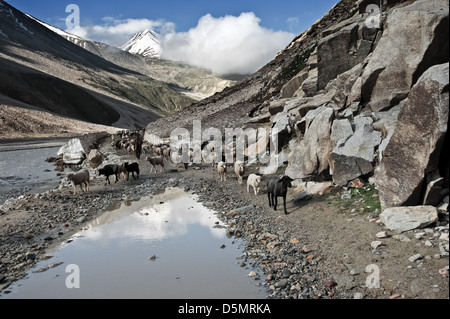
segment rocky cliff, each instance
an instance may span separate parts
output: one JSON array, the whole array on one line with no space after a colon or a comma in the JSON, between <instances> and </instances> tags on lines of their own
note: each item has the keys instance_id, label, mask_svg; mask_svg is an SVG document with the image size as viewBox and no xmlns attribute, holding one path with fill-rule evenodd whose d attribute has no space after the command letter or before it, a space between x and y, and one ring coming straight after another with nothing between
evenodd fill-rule
<instances>
[{"instance_id":1,"label":"rocky cliff","mask_svg":"<svg viewBox=\"0 0 450 319\"><path fill-rule=\"evenodd\" d=\"M356 179L369 180L378 187L382 208L406 205L438 204L448 193L448 158L449 144L447 131L449 114L448 84L449 62L448 31L448 0L384 1L371 1L353 1L343 0L307 31L300 35L270 63L242 82L169 118L159 120L147 127L147 139L168 137L173 129L181 126L191 131L193 119L201 120L204 128L257 127L277 129L281 153L277 156L280 169L293 178L304 180L332 180L335 184L346 186ZM281 172L275 168L265 173Z\"/></svg>"}]
</instances>

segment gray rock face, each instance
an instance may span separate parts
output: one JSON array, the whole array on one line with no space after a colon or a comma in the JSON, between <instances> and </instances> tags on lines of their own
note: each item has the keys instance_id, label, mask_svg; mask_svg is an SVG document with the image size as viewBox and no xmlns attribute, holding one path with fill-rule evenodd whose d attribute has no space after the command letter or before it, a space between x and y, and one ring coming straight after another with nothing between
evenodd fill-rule
<instances>
[{"instance_id":1,"label":"gray rock face","mask_svg":"<svg viewBox=\"0 0 450 319\"><path fill-rule=\"evenodd\" d=\"M318 77L316 76L311 76L302 83L302 89L306 97L311 97L317 94L318 88Z\"/></svg>"},{"instance_id":2,"label":"gray rock face","mask_svg":"<svg viewBox=\"0 0 450 319\"><path fill-rule=\"evenodd\" d=\"M426 174L439 168L439 160L447 130L447 126L449 114L449 98L448 89L449 63L435 66L426 71L413 88L405 104L399 114L396 129L383 153L383 158L375 173L375 181L380 194L380 198L383 209L390 207L405 205L416 205L421 203L421 189Z\"/></svg>"},{"instance_id":3,"label":"gray rock face","mask_svg":"<svg viewBox=\"0 0 450 319\"><path fill-rule=\"evenodd\" d=\"M381 111L396 105L403 99L407 97L412 86L423 71L434 64L448 61L448 55L445 59L441 54L448 54L448 1L442 0L419 0L410 5L393 10L388 16L385 30L362 75L362 98L373 111ZM447 36L443 36L441 32L436 31L447 27ZM441 9L447 6L447 10Z\"/></svg>"},{"instance_id":4,"label":"gray rock face","mask_svg":"<svg viewBox=\"0 0 450 319\"><path fill-rule=\"evenodd\" d=\"M293 97L298 90L302 85L304 81L308 78L308 70L303 70L289 81L289 82L285 84L281 90L280 94L282 98L288 98Z\"/></svg>"},{"instance_id":5,"label":"gray rock face","mask_svg":"<svg viewBox=\"0 0 450 319\"><path fill-rule=\"evenodd\" d=\"M406 231L425 227L437 221L438 219L437 209L432 206L416 206L412 207L394 207L386 209L380 216L380 220L389 230L394 231L401 233Z\"/></svg>"},{"instance_id":6,"label":"gray rock face","mask_svg":"<svg viewBox=\"0 0 450 319\"><path fill-rule=\"evenodd\" d=\"M375 157L375 148L382 142L381 133L376 131L370 125L366 124L360 126L353 136L346 141L336 146L330 156L330 159L332 163L333 177L334 182L339 185L345 185L350 181L360 176L370 173L373 169L373 164Z\"/></svg>"},{"instance_id":7,"label":"gray rock face","mask_svg":"<svg viewBox=\"0 0 450 319\"><path fill-rule=\"evenodd\" d=\"M332 126L331 137L330 136L332 143L333 141L336 146L340 140L344 143L354 134L353 129L351 124L349 120L347 119L338 119L333 122Z\"/></svg>"},{"instance_id":8,"label":"gray rock face","mask_svg":"<svg viewBox=\"0 0 450 319\"><path fill-rule=\"evenodd\" d=\"M332 146L330 138L331 127L331 123L334 113L332 108L325 107L321 111L310 124L303 139L294 149L289 158L289 164L286 170L286 175L287 175L294 179L311 177L313 175L318 175L324 172L329 166L327 157L330 151Z\"/></svg>"},{"instance_id":9,"label":"gray rock face","mask_svg":"<svg viewBox=\"0 0 450 319\"><path fill-rule=\"evenodd\" d=\"M360 100L360 96L355 93L356 88L359 87L360 83L357 83L362 71L362 63L358 64L348 71L339 75L336 81L336 93L333 98L333 102L336 104L339 109L351 104Z\"/></svg>"},{"instance_id":10,"label":"gray rock face","mask_svg":"<svg viewBox=\"0 0 450 319\"><path fill-rule=\"evenodd\" d=\"M364 60L370 52L372 44L372 42L364 40L360 36L359 29L362 28L363 23L357 22L353 22L321 40L318 46L318 69L319 73L318 82L318 90L321 90L325 88L329 81L335 78L339 75L351 69L358 64L364 61ZM339 60L339 64L335 62Z\"/></svg>"}]
</instances>

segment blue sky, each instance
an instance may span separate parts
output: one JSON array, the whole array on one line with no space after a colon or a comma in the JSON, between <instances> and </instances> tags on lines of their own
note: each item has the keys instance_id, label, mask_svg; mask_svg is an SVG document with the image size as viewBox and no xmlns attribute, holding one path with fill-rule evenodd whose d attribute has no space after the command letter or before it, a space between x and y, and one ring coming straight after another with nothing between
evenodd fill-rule
<instances>
[{"instance_id":1,"label":"blue sky","mask_svg":"<svg viewBox=\"0 0 450 319\"><path fill-rule=\"evenodd\" d=\"M163 48L164 57L172 59L183 60L192 64L212 69L215 73L250 73L271 60L279 50L283 49L297 35L306 30L333 7L339 0L290 0L276 1L223 0L219 1L203 0L161 0L157 1L149 0L106 1L102 0L71 0L67 1L47 0L32 1L28 0L5 0L16 8L56 27L66 30L66 17L71 13L66 13L67 4L76 4L80 10L80 28L67 30L84 38L103 42L116 46L123 45L134 33L147 29L153 29L163 35L161 40Z\"/></svg>"},{"instance_id":2,"label":"blue sky","mask_svg":"<svg viewBox=\"0 0 450 319\"><path fill-rule=\"evenodd\" d=\"M200 18L208 13L217 18L227 15L237 16L244 12L254 12L256 16L260 18L262 26L277 31L281 30L299 34L308 28L318 19L328 12L339 0L320 0L316 1L306 0L291 0L275 1L261 0L257 1L239 0L224 0L220 1L202 0L161 0L157 1L139 0L120 1L90 0L74 0L70 1L44 0L35 1L25 0L6 0L12 5L23 12L28 13L45 22L55 25L58 20L66 17L65 9L68 4L76 4L80 7L81 15L81 23L101 23L103 17L145 19L156 20L161 19L175 23L179 32L186 31L195 26ZM293 24L294 20L299 22Z\"/></svg>"}]
</instances>

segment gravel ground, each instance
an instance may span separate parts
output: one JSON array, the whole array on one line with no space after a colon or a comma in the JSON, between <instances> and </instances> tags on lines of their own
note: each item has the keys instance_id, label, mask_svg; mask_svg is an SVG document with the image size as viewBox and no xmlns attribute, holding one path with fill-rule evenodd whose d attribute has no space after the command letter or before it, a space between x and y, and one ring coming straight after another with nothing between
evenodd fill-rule
<instances>
[{"instance_id":1,"label":"gravel ground","mask_svg":"<svg viewBox=\"0 0 450 319\"><path fill-rule=\"evenodd\" d=\"M218 212L220 219L227 223L230 236L242 238L246 241L245 253L249 258L242 260L242 265L257 263L262 272L254 278L260 279L269 299L395 299L449 299L448 258L448 214L442 214L439 222L425 229L406 232L400 236L390 232L377 221L376 214L360 209L363 198L345 190L336 188L321 196L315 196L299 203L292 200L298 195L298 189L290 189L288 197L288 216L284 215L281 208L276 212L268 207L265 186L258 196L246 192L246 185L238 185L237 178L230 173L227 182L220 182L215 171L209 166L190 167L187 171L170 166L165 173L150 173L150 165L140 160L142 171L140 180L120 181L116 184L104 186L104 178L93 177L90 193L73 195L71 186L66 185L61 189L39 194L21 196L0 207L0 292L7 293L9 284L24 277L27 271L41 259L48 258L46 251L63 242L108 208L125 200L133 200L156 193L168 187L179 187L198 195L204 205ZM382 243L376 249L372 245L374 240ZM246 177L257 168L252 166L247 172ZM376 234L385 231L386 235L379 239ZM131 160L129 156L122 156L123 160ZM379 283L379 288L371 287L375 283ZM373 279L378 275L379 282Z\"/></svg>"}]
</instances>

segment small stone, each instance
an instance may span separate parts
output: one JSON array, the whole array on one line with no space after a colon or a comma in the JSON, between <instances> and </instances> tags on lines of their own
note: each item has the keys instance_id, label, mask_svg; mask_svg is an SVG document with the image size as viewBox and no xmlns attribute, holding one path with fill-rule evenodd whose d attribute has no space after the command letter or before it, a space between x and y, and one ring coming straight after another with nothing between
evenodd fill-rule
<instances>
[{"instance_id":1,"label":"small stone","mask_svg":"<svg viewBox=\"0 0 450 319\"><path fill-rule=\"evenodd\" d=\"M371 243L371 247L374 249L376 249L382 245L382 242L380 241L374 241Z\"/></svg>"},{"instance_id":2,"label":"small stone","mask_svg":"<svg viewBox=\"0 0 450 319\"><path fill-rule=\"evenodd\" d=\"M395 294L391 296L390 295L389 299L396 299L402 296L399 294Z\"/></svg>"},{"instance_id":3,"label":"small stone","mask_svg":"<svg viewBox=\"0 0 450 319\"><path fill-rule=\"evenodd\" d=\"M447 271L449 270L444 268L439 270L439 274L440 274L445 277L448 276L449 272Z\"/></svg>"},{"instance_id":4,"label":"small stone","mask_svg":"<svg viewBox=\"0 0 450 319\"><path fill-rule=\"evenodd\" d=\"M285 278L289 278L292 274L290 270L286 269L284 269L282 273L282 277Z\"/></svg>"},{"instance_id":5,"label":"small stone","mask_svg":"<svg viewBox=\"0 0 450 319\"><path fill-rule=\"evenodd\" d=\"M251 277L256 277L257 275L257 273L253 271L251 271L248 276Z\"/></svg>"},{"instance_id":6,"label":"small stone","mask_svg":"<svg viewBox=\"0 0 450 319\"><path fill-rule=\"evenodd\" d=\"M285 280L281 280L281 281L275 283L274 286L276 288L285 288L288 284L289 283Z\"/></svg>"},{"instance_id":7,"label":"small stone","mask_svg":"<svg viewBox=\"0 0 450 319\"><path fill-rule=\"evenodd\" d=\"M411 262L412 262L423 259L423 256L421 254L418 254L414 255L407 259Z\"/></svg>"},{"instance_id":8,"label":"small stone","mask_svg":"<svg viewBox=\"0 0 450 319\"><path fill-rule=\"evenodd\" d=\"M26 260L35 260L36 258L36 254L30 252L26 254Z\"/></svg>"},{"instance_id":9,"label":"small stone","mask_svg":"<svg viewBox=\"0 0 450 319\"><path fill-rule=\"evenodd\" d=\"M359 275L360 273L360 271L356 269L352 269L351 271L350 269L350 274L353 276Z\"/></svg>"},{"instance_id":10,"label":"small stone","mask_svg":"<svg viewBox=\"0 0 450 319\"><path fill-rule=\"evenodd\" d=\"M353 299L363 299L364 297L364 293L360 292L355 292Z\"/></svg>"},{"instance_id":11,"label":"small stone","mask_svg":"<svg viewBox=\"0 0 450 319\"><path fill-rule=\"evenodd\" d=\"M349 200L353 197L349 194L342 194L341 197L342 200Z\"/></svg>"},{"instance_id":12,"label":"small stone","mask_svg":"<svg viewBox=\"0 0 450 319\"><path fill-rule=\"evenodd\" d=\"M377 239L378 238L385 238L387 237L387 233L383 231L376 234Z\"/></svg>"},{"instance_id":13,"label":"small stone","mask_svg":"<svg viewBox=\"0 0 450 319\"><path fill-rule=\"evenodd\" d=\"M425 234L424 232L419 232L421 233L417 233L413 236L417 239L422 239Z\"/></svg>"},{"instance_id":14,"label":"small stone","mask_svg":"<svg viewBox=\"0 0 450 319\"><path fill-rule=\"evenodd\" d=\"M303 252L307 253L318 249L320 247L317 245L306 245L302 247L303 251Z\"/></svg>"},{"instance_id":15,"label":"small stone","mask_svg":"<svg viewBox=\"0 0 450 319\"><path fill-rule=\"evenodd\" d=\"M327 289L331 289L333 287L337 285L337 283L333 281L328 281L325 285L325 286Z\"/></svg>"},{"instance_id":16,"label":"small stone","mask_svg":"<svg viewBox=\"0 0 450 319\"><path fill-rule=\"evenodd\" d=\"M57 263L52 263L47 266L49 269L58 267L59 266L63 264L63 262L55 262Z\"/></svg>"}]
</instances>

